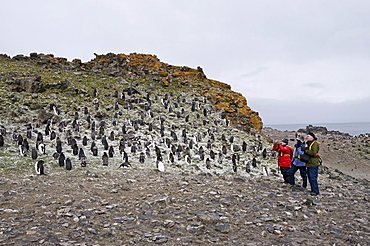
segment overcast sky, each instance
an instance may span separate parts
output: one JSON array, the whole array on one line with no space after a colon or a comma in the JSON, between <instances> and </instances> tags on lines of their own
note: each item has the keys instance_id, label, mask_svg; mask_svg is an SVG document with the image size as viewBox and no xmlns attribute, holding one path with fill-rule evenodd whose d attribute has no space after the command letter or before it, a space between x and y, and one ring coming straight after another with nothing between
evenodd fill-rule
<instances>
[{"instance_id":1,"label":"overcast sky","mask_svg":"<svg viewBox=\"0 0 370 246\"><path fill-rule=\"evenodd\" d=\"M163 61L174 65L201 66L208 77L228 83L233 89L242 93L247 99L250 106L259 112L265 124L288 123L310 123L370 121L370 0L260 0L256 1L238 0L82 0L11 0L0 0L0 52L13 56L17 54L27 54L31 52L52 53L69 59L80 58L85 61L95 58L93 53L148 53L155 54Z\"/></svg>"}]
</instances>

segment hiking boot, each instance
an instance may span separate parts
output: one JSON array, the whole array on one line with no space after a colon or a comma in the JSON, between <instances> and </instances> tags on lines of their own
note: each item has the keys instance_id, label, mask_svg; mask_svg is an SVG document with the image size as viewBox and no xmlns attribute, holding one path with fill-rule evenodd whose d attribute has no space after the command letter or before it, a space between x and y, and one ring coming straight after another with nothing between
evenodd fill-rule
<instances>
[{"instance_id":1,"label":"hiking boot","mask_svg":"<svg viewBox=\"0 0 370 246\"><path fill-rule=\"evenodd\" d=\"M320 199L319 196L316 195L313 200L312 203L312 204L317 206L321 205Z\"/></svg>"}]
</instances>

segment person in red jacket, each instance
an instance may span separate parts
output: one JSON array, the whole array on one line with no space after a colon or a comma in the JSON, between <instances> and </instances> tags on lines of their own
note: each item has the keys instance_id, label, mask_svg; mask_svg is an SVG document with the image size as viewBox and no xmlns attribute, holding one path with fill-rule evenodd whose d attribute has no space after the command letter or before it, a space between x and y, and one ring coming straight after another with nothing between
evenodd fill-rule
<instances>
[{"instance_id":1,"label":"person in red jacket","mask_svg":"<svg viewBox=\"0 0 370 246\"><path fill-rule=\"evenodd\" d=\"M289 183L289 170L291 166L292 149L291 148L288 144L288 139L284 139L281 143L275 142L273 146L273 150L278 152L278 165L279 167L285 183Z\"/></svg>"}]
</instances>

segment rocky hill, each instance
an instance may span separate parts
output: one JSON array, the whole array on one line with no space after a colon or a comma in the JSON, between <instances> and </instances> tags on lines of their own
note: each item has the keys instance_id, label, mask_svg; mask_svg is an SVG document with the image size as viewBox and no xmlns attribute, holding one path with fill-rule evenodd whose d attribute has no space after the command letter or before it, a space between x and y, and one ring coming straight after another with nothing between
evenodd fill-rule
<instances>
[{"instance_id":1,"label":"rocky hill","mask_svg":"<svg viewBox=\"0 0 370 246\"><path fill-rule=\"evenodd\" d=\"M111 53L104 55L96 55L96 58L86 63L82 63L78 58L69 63L66 58L60 58L49 55L31 53L29 57L21 55L11 58L5 55L0 55L0 81L9 85L12 91L6 95L11 101L12 106L18 100L24 101L22 105L36 107L37 101L45 102L52 96L63 93L65 99L76 96L80 100L85 99L92 95L92 91L96 88L105 93L111 93L115 91L120 91L133 82L145 86L149 89L180 93L183 91L206 97L218 110L224 110L232 125L238 126L247 131L260 131L263 125L258 113L248 107L246 98L239 93L232 91L229 85L212 79L208 79L201 68L194 69L183 66L174 66L161 62L155 55L138 54L134 53L128 55ZM15 94L11 92L27 92L22 94ZM40 93L40 99L36 100L36 98ZM9 88L3 87L4 91Z\"/></svg>"}]
</instances>

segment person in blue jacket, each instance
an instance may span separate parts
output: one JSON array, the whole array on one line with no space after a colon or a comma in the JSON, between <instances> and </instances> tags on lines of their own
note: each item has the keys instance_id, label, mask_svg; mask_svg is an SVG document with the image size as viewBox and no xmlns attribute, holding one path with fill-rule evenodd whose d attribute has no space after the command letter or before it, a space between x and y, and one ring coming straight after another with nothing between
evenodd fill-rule
<instances>
[{"instance_id":1,"label":"person in blue jacket","mask_svg":"<svg viewBox=\"0 0 370 246\"><path fill-rule=\"evenodd\" d=\"M307 179L306 164L300 160L300 156L304 154L304 150L305 146L303 137L297 137L297 142L294 147L293 152L293 156L292 163L291 167L289 171L289 182L293 187L295 184L295 173L299 170L303 181L302 186L305 190L307 186Z\"/></svg>"}]
</instances>

